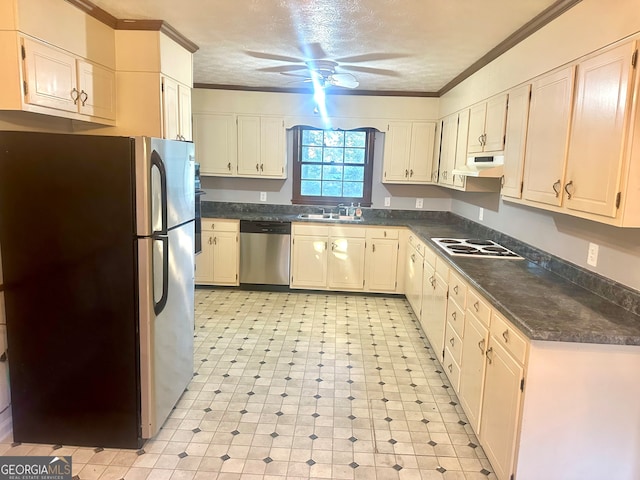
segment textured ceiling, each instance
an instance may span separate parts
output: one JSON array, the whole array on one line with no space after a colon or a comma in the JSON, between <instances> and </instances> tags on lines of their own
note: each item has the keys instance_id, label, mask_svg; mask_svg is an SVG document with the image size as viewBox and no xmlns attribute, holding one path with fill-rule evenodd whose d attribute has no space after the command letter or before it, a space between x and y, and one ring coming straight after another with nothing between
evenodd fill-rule
<instances>
[{"instance_id":1,"label":"textured ceiling","mask_svg":"<svg viewBox=\"0 0 640 480\"><path fill-rule=\"evenodd\" d=\"M95 4L120 19L151 19L164 20L201 48L194 54L194 83L255 87L282 88L304 87L303 78L291 75L307 75L304 61L323 56L338 62L335 73L352 73L359 82L358 90L377 90L407 92L437 92L471 65L534 17L553 4L553 0L181 0L91 0Z\"/></svg>"}]
</instances>

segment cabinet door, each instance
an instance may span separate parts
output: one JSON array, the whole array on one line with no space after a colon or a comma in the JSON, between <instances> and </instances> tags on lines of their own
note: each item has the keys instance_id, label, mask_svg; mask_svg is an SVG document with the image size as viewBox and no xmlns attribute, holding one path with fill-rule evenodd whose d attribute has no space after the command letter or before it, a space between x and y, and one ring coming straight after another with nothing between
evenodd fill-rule
<instances>
[{"instance_id":1,"label":"cabinet door","mask_svg":"<svg viewBox=\"0 0 640 480\"><path fill-rule=\"evenodd\" d=\"M482 104L471 107L470 111L469 128L469 133L467 151L469 153L478 153L483 151L484 146L485 123L487 107L487 102L480 103Z\"/></svg>"},{"instance_id":2,"label":"cabinet door","mask_svg":"<svg viewBox=\"0 0 640 480\"><path fill-rule=\"evenodd\" d=\"M178 84L179 110L179 133L181 140L192 141L192 127L191 104L191 88L185 85Z\"/></svg>"},{"instance_id":3,"label":"cabinet door","mask_svg":"<svg viewBox=\"0 0 640 480\"><path fill-rule=\"evenodd\" d=\"M411 152L412 122L393 122L388 125L387 131L385 134L383 183L389 183L398 182L405 183L409 175L408 163Z\"/></svg>"},{"instance_id":4,"label":"cabinet door","mask_svg":"<svg viewBox=\"0 0 640 480\"><path fill-rule=\"evenodd\" d=\"M237 118L237 155L238 175L256 176L260 176L260 156L261 150L260 143L261 139L260 135L261 131L260 117L256 116L251 116L239 115Z\"/></svg>"},{"instance_id":5,"label":"cabinet door","mask_svg":"<svg viewBox=\"0 0 640 480\"><path fill-rule=\"evenodd\" d=\"M423 310L421 318L421 324L436 356L440 362L443 358L444 348L444 336L446 323L447 295L448 286L444 278L434 270L424 274L425 283L423 286Z\"/></svg>"},{"instance_id":6,"label":"cabinet door","mask_svg":"<svg viewBox=\"0 0 640 480\"><path fill-rule=\"evenodd\" d=\"M179 104L178 83L169 77L162 77L162 101L163 123L163 138L174 140L179 139Z\"/></svg>"},{"instance_id":7,"label":"cabinet door","mask_svg":"<svg viewBox=\"0 0 640 480\"><path fill-rule=\"evenodd\" d=\"M78 112L79 92L77 88L76 58L59 50L24 37L23 44L25 51L24 66L27 83L25 95L25 102L31 104L73 112Z\"/></svg>"},{"instance_id":8,"label":"cabinet door","mask_svg":"<svg viewBox=\"0 0 640 480\"><path fill-rule=\"evenodd\" d=\"M460 402L476 435L480 433L480 419L485 377L485 354L489 333L488 328L479 321L469 309L464 317L466 322L462 348L462 357L459 394Z\"/></svg>"},{"instance_id":9,"label":"cabinet door","mask_svg":"<svg viewBox=\"0 0 640 480\"><path fill-rule=\"evenodd\" d=\"M197 160L200 164L200 173L204 176L230 176L235 175L237 169L236 146L236 121L234 115L216 114L194 114L193 121L195 152Z\"/></svg>"},{"instance_id":10,"label":"cabinet door","mask_svg":"<svg viewBox=\"0 0 640 480\"><path fill-rule=\"evenodd\" d=\"M520 198L522 193L522 183L524 163L525 147L527 135L527 131L531 90L531 85L527 84L509 92L509 106L506 127L506 140L504 154L504 165L503 169L504 175L501 191L502 195L516 198Z\"/></svg>"},{"instance_id":11,"label":"cabinet door","mask_svg":"<svg viewBox=\"0 0 640 480\"><path fill-rule=\"evenodd\" d=\"M422 297L423 257L416 251L415 247L409 246L407 253L405 269L405 295L415 314L419 318L421 317Z\"/></svg>"},{"instance_id":12,"label":"cabinet door","mask_svg":"<svg viewBox=\"0 0 640 480\"><path fill-rule=\"evenodd\" d=\"M396 291L397 282L396 278L398 257L398 240L390 239L372 239L366 253L366 286L368 291L381 292L388 292L392 293Z\"/></svg>"},{"instance_id":13,"label":"cabinet door","mask_svg":"<svg viewBox=\"0 0 640 480\"><path fill-rule=\"evenodd\" d=\"M485 133L483 149L484 152L496 152L504 150L505 127L506 123L508 95L504 94L492 98L487 101L485 124Z\"/></svg>"},{"instance_id":14,"label":"cabinet door","mask_svg":"<svg viewBox=\"0 0 640 480\"><path fill-rule=\"evenodd\" d=\"M624 151L626 120L626 113L632 100L632 81L634 70L631 64L636 45L632 42L608 51L581 63L577 66L576 83L576 98L573 116L565 182L567 186L566 208L612 217L616 217L616 197L620 189L620 180Z\"/></svg>"},{"instance_id":15,"label":"cabinet door","mask_svg":"<svg viewBox=\"0 0 640 480\"><path fill-rule=\"evenodd\" d=\"M84 60L78 60L77 65L79 98L78 102L79 106L79 113L108 119L115 120L116 116L116 91L115 72L111 70Z\"/></svg>"},{"instance_id":16,"label":"cabinet door","mask_svg":"<svg viewBox=\"0 0 640 480\"><path fill-rule=\"evenodd\" d=\"M277 117L262 117L260 120L260 150L261 154L260 161L260 175L281 178L286 178L286 171L285 167L286 163L285 134L284 119Z\"/></svg>"},{"instance_id":17,"label":"cabinet door","mask_svg":"<svg viewBox=\"0 0 640 480\"><path fill-rule=\"evenodd\" d=\"M454 168L459 168L464 166L467 161L467 149L469 129L470 111L468 108L458 113L458 120L456 142L456 151L455 155ZM455 176L453 174L451 180L454 186L463 187L465 182L465 177L459 175Z\"/></svg>"},{"instance_id":18,"label":"cabinet door","mask_svg":"<svg viewBox=\"0 0 640 480\"><path fill-rule=\"evenodd\" d=\"M563 181L573 94L574 67L568 67L544 76L534 81L532 87L528 129L526 144L523 198L529 200L561 206Z\"/></svg>"},{"instance_id":19,"label":"cabinet door","mask_svg":"<svg viewBox=\"0 0 640 480\"><path fill-rule=\"evenodd\" d=\"M327 285L327 258L328 238L319 236L306 236L295 235L292 243L291 284L292 288L311 288L326 289Z\"/></svg>"},{"instance_id":20,"label":"cabinet door","mask_svg":"<svg viewBox=\"0 0 640 480\"><path fill-rule=\"evenodd\" d=\"M239 269L238 244L238 236L237 232L213 231L213 279L215 284L220 285L239 285L238 271Z\"/></svg>"},{"instance_id":21,"label":"cabinet door","mask_svg":"<svg viewBox=\"0 0 640 480\"><path fill-rule=\"evenodd\" d=\"M200 254L196 255L195 260L195 283L202 285L210 285L214 283L214 232L202 232L202 249Z\"/></svg>"},{"instance_id":22,"label":"cabinet door","mask_svg":"<svg viewBox=\"0 0 640 480\"><path fill-rule=\"evenodd\" d=\"M434 148L432 165L431 176L431 182L435 183L439 183L439 174L441 153L442 135L442 121L438 121L436 124L435 135Z\"/></svg>"},{"instance_id":23,"label":"cabinet door","mask_svg":"<svg viewBox=\"0 0 640 480\"><path fill-rule=\"evenodd\" d=\"M365 246L365 238L331 238L328 264L328 284L329 288L350 291L364 289Z\"/></svg>"},{"instance_id":24,"label":"cabinet door","mask_svg":"<svg viewBox=\"0 0 640 480\"><path fill-rule=\"evenodd\" d=\"M520 412L521 396L520 384L523 377L523 369L494 338L490 337L489 344L486 354L487 361L480 427L480 439L483 447L499 479L508 479L513 472L514 456Z\"/></svg>"},{"instance_id":25,"label":"cabinet door","mask_svg":"<svg viewBox=\"0 0 640 480\"><path fill-rule=\"evenodd\" d=\"M431 177L435 136L435 123L431 122L415 122L412 126L409 168L409 180L418 183L431 183Z\"/></svg>"},{"instance_id":26,"label":"cabinet door","mask_svg":"<svg viewBox=\"0 0 640 480\"><path fill-rule=\"evenodd\" d=\"M456 113L447 117L443 120L442 129L441 151L440 158L439 184L448 185L453 185L453 177L452 173L455 163L457 136L458 117Z\"/></svg>"}]
</instances>

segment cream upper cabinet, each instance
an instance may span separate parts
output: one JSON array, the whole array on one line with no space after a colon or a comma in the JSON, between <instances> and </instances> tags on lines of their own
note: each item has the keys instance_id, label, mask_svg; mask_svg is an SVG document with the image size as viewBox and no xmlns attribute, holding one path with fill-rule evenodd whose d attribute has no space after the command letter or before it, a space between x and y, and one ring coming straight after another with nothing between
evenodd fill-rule
<instances>
[{"instance_id":1,"label":"cream upper cabinet","mask_svg":"<svg viewBox=\"0 0 640 480\"><path fill-rule=\"evenodd\" d=\"M570 66L535 79L532 84L531 100L526 145L524 172L523 198L552 205L560 205L562 201L562 191L572 105L575 67Z\"/></svg>"},{"instance_id":2,"label":"cream upper cabinet","mask_svg":"<svg viewBox=\"0 0 640 480\"><path fill-rule=\"evenodd\" d=\"M284 123L282 117L271 117L252 115L237 115L237 173L241 176L257 177L286 178L286 159Z\"/></svg>"},{"instance_id":3,"label":"cream upper cabinet","mask_svg":"<svg viewBox=\"0 0 640 480\"><path fill-rule=\"evenodd\" d=\"M504 164L503 168L504 174L501 191L502 195L517 198L521 198L524 165L525 147L526 143L529 112L529 106L531 98L531 85L529 84L511 90L508 95L509 104L505 135L506 139L504 151Z\"/></svg>"},{"instance_id":4,"label":"cream upper cabinet","mask_svg":"<svg viewBox=\"0 0 640 480\"><path fill-rule=\"evenodd\" d=\"M390 122L387 127L383 158L383 183L414 183L421 184L432 182L432 169L436 127L435 122Z\"/></svg>"},{"instance_id":5,"label":"cream upper cabinet","mask_svg":"<svg viewBox=\"0 0 640 480\"><path fill-rule=\"evenodd\" d=\"M469 130L469 135L467 149L467 153L495 152L504 150L504 141L507 107L508 94L501 94L470 108Z\"/></svg>"},{"instance_id":6,"label":"cream upper cabinet","mask_svg":"<svg viewBox=\"0 0 640 480\"><path fill-rule=\"evenodd\" d=\"M452 171L455 167L457 139L458 118L458 114L452 114L443 119L442 124L442 131L438 183L442 185L453 185L453 176Z\"/></svg>"},{"instance_id":7,"label":"cream upper cabinet","mask_svg":"<svg viewBox=\"0 0 640 480\"><path fill-rule=\"evenodd\" d=\"M192 140L191 111L191 88L184 85L164 75L161 80L162 85L163 125L163 138L174 140Z\"/></svg>"},{"instance_id":8,"label":"cream upper cabinet","mask_svg":"<svg viewBox=\"0 0 640 480\"><path fill-rule=\"evenodd\" d=\"M615 217L617 213L617 197L621 190L620 186L626 139L625 134L629 120L628 113L633 100L633 78L636 70L632 65L632 59L636 51L636 41L619 46L579 63L577 67L575 100L564 186L565 204L568 209Z\"/></svg>"},{"instance_id":9,"label":"cream upper cabinet","mask_svg":"<svg viewBox=\"0 0 640 480\"><path fill-rule=\"evenodd\" d=\"M458 113L458 119L456 141L456 151L455 155L454 168L459 168L465 165L467 161L467 151L470 116L470 109L466 109ZM452 175L452 182L455 187L465 187L466 177L458 175Z\"/></svg>"},{"instance_id":10,"label":"cream upper cabinet","mask_svg":"<svg viewBox=\"0 0 640 480\"><path fill-rule=\"evenodd\" d=\"M235 286L239 285L239 220L203 218L202 223L202 251L196 257L195 283L199 285L218 285Z\"/></svg>"},{"instance_id":11,"label":"cream upper cabinet","mask_svg":"<svg viewBox=\"0 0 640 480\"><path fill-rule=\"evenodd\" d=\"M24 90L24 102L29 105L49 108L84 115L88 118L99 117L108 120L115 120L116 109L115 84L115 73L111 70L79 58L69 53L27 37L23 37L21 47L23 60ZM69 117L82 119L81 115L77 117ZM38 113L46 113L41 109Z\"/></svg>"},{"instance_id":12,"label":"cream upper cabinet","mask_svg":"<svg viewBox=\"0 0 640 480\"><path fill-rule=\"evenodd\" d=\"M200 171L202 176L234 176L237 172L237 157L236 150L237 146L236 119L235 115L229 114L210 114L198 113L193 115L193 132L196 158L200 165Z\"/></svg>"},{"instance_id":13,"label":"cream upper cabinet","mask_svg":"<svg viewBox=\"0 0 640 480\"><path fill-rule=\"evenodd\" d=\"M365 270L365 287L366 291L396 293L398 284L397 280L399 245L399 231L396 229L380 228L367 228L367 246Z\"/></svg>"}]
</instances>

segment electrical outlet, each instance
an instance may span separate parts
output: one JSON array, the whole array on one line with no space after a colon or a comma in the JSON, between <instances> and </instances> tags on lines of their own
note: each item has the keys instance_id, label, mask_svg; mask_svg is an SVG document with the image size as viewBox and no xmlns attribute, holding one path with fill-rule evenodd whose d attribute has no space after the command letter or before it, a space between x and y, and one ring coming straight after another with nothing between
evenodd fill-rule
<instances>
[{"instance_id":1,"label":"electrical outlet","mask_svg":"<svg viewBox=\"0 0 640 480\"><path fill-rule=\"evenodd\" d=\"M260 192L260 201L265 202L267 201L267 192Z\"/></svg>"},{"instance_id":2,"label":"electrical outlet","mask_svg":"<svg viewBox=\"0 0 640 480\"><path fill-rule=\"evenodd\" d=\"M384 197L384 205L385 207L389 207L391 204L391 197Z\"/></svg>"},{"instance_id":3,"label":"electrical outlet","mask_svg":"<svg viewBox=\"0 0 640 480\"><path fill-rule=\"evenodd\" d=\"M424 208L423 207L423 199L421 198L416 198L416 201L415 208L420 209Z\"/></svg>"},{"instance_id":4,"label":"electrical outlet","mask_svg":"<svg viewBox=\"0 0 640 480\"><path fill-rule=\"evenodd\" d=\"M479 210L479 220L482 221L484 216L484 208L480 207Z\"/></svg>"},{"instance_id":5,"label":"electrical outlet","mask_svg":"<svg viewBox=\"0 0 640 480\"><path fill-rule=\"evenodd\" d=\"M588 265L594 266L595 268L597 265L598 257L599 245L598 245L594 243L589 243L587 261Z\"/></svg>"}]
</instances>

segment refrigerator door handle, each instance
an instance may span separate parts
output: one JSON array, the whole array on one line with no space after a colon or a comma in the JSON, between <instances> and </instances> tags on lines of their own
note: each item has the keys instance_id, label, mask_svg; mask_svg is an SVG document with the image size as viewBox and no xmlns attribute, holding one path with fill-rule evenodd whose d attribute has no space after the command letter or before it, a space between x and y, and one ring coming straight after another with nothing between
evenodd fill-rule
<instances>
[{"instance_id":1,"label":"refrigerator door handle","mask_svg":"<svg viewBox=\"0 0 640 480\"><path fill-rule=\"evenodd\" d=\"M167 236L162 236L160 237L154 237L153 240L162 242L162 291L160 299L156 302L154 297L154 311L156 315L159 315L164 309L167 303L168 297L169 271L169 240Z\"/></svg>"},{"instance_id":2,"label":"refrigerator door handle","mask_svg":"<svg viewBox=\"0 0 640 480\"><path fill-rule=\"evenodd\" d=\"M161 226L159 231L153 231L153 234L157 234L166 235L168 230L168 216L167 197L168 199L167 190L167 176L165 164L156 150L151 153L151 168L156 167L159 173L160 187L160 197L161 219Z\"/></svg>"}]
</instances>

